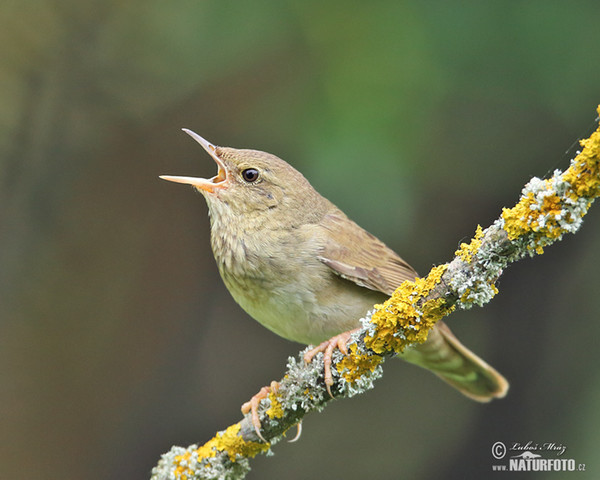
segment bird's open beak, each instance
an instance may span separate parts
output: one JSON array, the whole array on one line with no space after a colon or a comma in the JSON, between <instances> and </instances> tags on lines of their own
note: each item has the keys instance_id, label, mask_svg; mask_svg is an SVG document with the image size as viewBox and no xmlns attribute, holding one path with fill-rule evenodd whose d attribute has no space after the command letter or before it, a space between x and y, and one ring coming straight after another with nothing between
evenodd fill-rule
<instances>
[{"instance_id":1,"label":"bird's open beak","mask_svg":"<svg viewBox=\"0 0 600 480\"><path fill-rule=\"evenodd\" d=\"M224 187L227 177L225 165L216 153L216 147L199 135L188 129L183 128L182 130L192 137L195 140L206 150L216 162L218 167L218 171L217 175L209 179L195 177L163 175L159 178L169 181L191 185L198 189L211 193L213 193L215 189Z\"/></svg>"}]
</instances>

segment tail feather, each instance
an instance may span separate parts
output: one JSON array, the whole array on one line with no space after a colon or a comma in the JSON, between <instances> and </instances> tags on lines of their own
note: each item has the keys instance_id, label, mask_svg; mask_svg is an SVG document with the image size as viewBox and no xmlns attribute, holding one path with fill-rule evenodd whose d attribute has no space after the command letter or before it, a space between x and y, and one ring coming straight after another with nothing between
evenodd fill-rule
<instances>
[{"instance_id":1,"label":"tail feather","mask_svg":"<svg viewBox=\"0 0 600 480\"><path fill-rule=\"evenodd\" d=\"M497 371L463 345L443 322L439 322L430 333L426 342L404 352L401 357L406 360L429 370L471 399L481 402L487 402L494 398L501 398L505 396L509 387L507 380Z\"/></svg>"}]
</instances>

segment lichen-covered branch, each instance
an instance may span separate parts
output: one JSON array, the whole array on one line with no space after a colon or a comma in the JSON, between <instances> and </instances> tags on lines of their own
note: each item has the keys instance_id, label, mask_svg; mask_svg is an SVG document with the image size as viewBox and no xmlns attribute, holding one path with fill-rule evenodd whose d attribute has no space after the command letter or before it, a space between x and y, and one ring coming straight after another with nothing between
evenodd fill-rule
<instances>
[{"instance_id":1,"label":"lichen-covered branch","mask_svg":"<svg viewBox=\"0 0 600 480\"><path fill-rule=\"evenodd\" d=\"M424 342L434 324L457 308L464 309L487 303L498 292L495 283L507 265L524 257L543 253L544 248L561 239L564 234L576 232L594 199L600 195L600 127L588 139L581 141L582 148L565 172L557 171L548 179L533 178L524 188L519 201L514 207L503 209L501 216L487 229L478 228L472 240L461 245L451 263L434 267L426 277L404 282L384 304L378 305L360 322L362 326L350 339L348 356L336 351L333 357L333 372L337 380L332 390L336 398L348 397L369 390L382 371L381 365L386 357L401 352L412 344ZM303 351L297 359L290 358L279 389L261 402L259 409L263 437L270 442L266 444L258 438L249 416L218 434L202 446L176 447L164 455L153 471L152 480L181 479L240 479L249 471L249 458L266 452L309 412L322 410L331 399L323 383L323 362L321 353L308 365L303 362Z\"/></svg>"}]
</instances>

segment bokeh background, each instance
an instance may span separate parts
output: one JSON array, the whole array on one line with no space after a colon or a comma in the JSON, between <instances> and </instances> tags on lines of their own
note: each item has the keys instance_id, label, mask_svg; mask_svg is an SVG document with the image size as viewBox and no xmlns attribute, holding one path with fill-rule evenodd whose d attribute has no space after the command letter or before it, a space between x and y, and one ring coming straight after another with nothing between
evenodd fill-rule
<instances>
[{"instance_id":1,"label":"bokeh background","mask_svg":"<svg viewBox=\"0 0 600 480\"><path fill-rule=\"evenodd\" d=\"M374 2L257 0L90 1L8 0L0 6L0 479L143 479L170 446L202 442L240 418L239 406L263 385L282 376L286 358L301 347L279 338L250 319L232 300L219 279L210 249L207 210L202 197L186 187L159 181L158 174L214 175L213 161L179 128L191 128L218 145L264 149L292 162L323 193L359 223L383 239L421 272L450 259L459 242L493 221L503 206L513 205L527 180L567 166L575 141L590 132L600 100L600 5L596 0L499 2L385 1ZM358 398L333 403L323 413L305 418L303 438L296 444L277 444L274 457L254 459L249 478L444 479L487 478L494 462L490 448L495 441L565 444L565 456L588 466L577 478L599 478L597 449L600 444L599 285L600 207L593 207L580 232L548 250L545 255L513 265L500 280L500 293L487 308L454 314L448 321L457 334L512 381L508 398L485 406L470 402L426 372L399 362L388 362L376 389ZM521 478L549 478L544 474L529 473Z\"/></svg>"}]
</instances>

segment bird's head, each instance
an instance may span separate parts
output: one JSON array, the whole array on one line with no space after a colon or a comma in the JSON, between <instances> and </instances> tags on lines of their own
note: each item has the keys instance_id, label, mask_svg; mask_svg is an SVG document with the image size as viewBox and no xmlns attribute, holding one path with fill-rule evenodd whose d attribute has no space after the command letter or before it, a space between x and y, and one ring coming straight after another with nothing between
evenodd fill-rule
<instances>
[{"instance_id":1,"label":"bird's head","mask_svg":"<svg viewBox=\"0 0 600 480\"><path fill-rule=\"evenodd\" d=\"M216 175L208 179L195 177L163 175L159 178L178 183L190 184L205 197L212 216L225 215L237 216L242 215L265 216L268 211L271 218L288 218L285 223L294 222L294 218L309 221L309 217L326 207L330 203L319 195L301 173L284 161L276 156L262 151L215 146L193 131L183 129L206 150L216 163L218 168Z\"/></svg>"}]
</instances>

